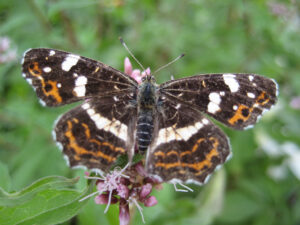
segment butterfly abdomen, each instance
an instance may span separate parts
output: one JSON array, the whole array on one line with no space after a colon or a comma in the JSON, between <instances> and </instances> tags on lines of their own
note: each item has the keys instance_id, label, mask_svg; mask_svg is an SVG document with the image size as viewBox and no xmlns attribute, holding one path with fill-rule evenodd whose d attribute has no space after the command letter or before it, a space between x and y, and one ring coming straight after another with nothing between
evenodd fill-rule
<instances>
[{"instance_id":1,"label":"butterfly abdomen","mask_svg":"<svg viewBox=\"0 0 300 225\"><path fill-rule=\"evenodd\" d=\"M137 131L136 135L137 139L138 147L139 152L142 154L146 151L151 142L152 138L153 128L153 114L152 110L143 110L141 111L140 111L137 123Z\"/></svg>"}]
</instances>

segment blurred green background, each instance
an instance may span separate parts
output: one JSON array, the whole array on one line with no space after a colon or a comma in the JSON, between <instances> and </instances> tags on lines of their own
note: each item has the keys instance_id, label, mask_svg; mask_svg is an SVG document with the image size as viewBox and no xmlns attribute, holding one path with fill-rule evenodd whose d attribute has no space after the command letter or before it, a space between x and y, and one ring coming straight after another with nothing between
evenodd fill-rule
<instances>
[{"instance_id":1,"label":"blurred green background","mask_svg":"<svg viewBox=\"0 0 300 225\"><path fill-rule=\"evenodd\" d=\"M202 0L194 1L170 0L141 1L125 0L34 0L0 0L0 187L9 192L20 190L40 178L50 175L60 175L68 177L83 176L83 171L68 169L61 154L52 140L51 132L54 120L75 105L56 108L45 108L40 105L34 92L22 77L20 61L23 53L27 48L44 47L64 50L101 61L123 71L123 61L128 54L119 42L118 37L122 36L127 44L144 66L153 70L168 62L182 53L187 54L184 58L166 69L158 75L157 79L159 83L169 80L172 74L176 78L203 73L241 72L260 74L276 79L280 88L279 100L276 106L264 116L254 129L243 131L233 131L219 124L231 139L233 157L223 168L213 175L208 184L202 187L191 185L195 193L176 193L172 185L165 184L163 190L153 192L159 202L156 206L144 209L146 224L236 224L271 225L300 224L300 41L300 2L296 0L287 1L248 0L241 1L231 0L216 1ZM63 224L87 225L92 224L118 224L118 207L112 206L107 214L103 213L104 206L95 205L91 199L77 216ZM137 211L132 224L142 224L141 219ZM83 188L86 183L82 180L75 188Z\"/></svg>"}]
</instances>

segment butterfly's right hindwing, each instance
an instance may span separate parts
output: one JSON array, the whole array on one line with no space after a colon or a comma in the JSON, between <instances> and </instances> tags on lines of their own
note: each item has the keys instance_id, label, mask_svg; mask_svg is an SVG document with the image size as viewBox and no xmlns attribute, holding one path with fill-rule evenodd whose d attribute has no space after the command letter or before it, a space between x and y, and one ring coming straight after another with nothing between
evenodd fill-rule
<instances>
[{"instance_id":1,"label":"butterfly's right hindwing","mask_svg":"<svg viewBox=\"0 0 300 225\"><path fill-rule=\"evenodd\" d=\"M153 141L149 148L146 163L146 168L148 173L163 182L184 182L201 184L205 182L207 178L218 166L224 163L230 154L230 148L228 140L225 134L207 118L199 112L179 103L173 102L165 98L162 103L163 106L155 117Z\"/></svg>"}]
</instances>

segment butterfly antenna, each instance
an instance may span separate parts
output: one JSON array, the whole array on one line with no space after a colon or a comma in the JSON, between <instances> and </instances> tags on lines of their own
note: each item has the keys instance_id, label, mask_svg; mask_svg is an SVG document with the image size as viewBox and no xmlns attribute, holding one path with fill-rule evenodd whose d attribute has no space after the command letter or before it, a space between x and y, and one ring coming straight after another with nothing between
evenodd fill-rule
<instances>
[{"instance_id":1,"label":"butterfly antenna","mask_svg":"<svg viewBox=\"0 0 300 225\"><path fill-rule=\"evenodd\" d=\"M144 72L145 70L145 69L141 63L140 63L129 49L124 41L122 37L119 37L119 39L124 48L126 49L131 56L139 65L142 69Z\"/></svg>"},{"instance_id":2,"label":"butterfly antenna","mask_svg":"<svg viewBox=\"0 0 300 225\"><path fill-rule=\"evenodd\" d=\"M156 70L155 71L153 74L153 75L160 71L161 70L167 67L175 62L185 56L185 54L182 54L180 55L170 62L160 67Z\"/></svg>"}]
</instances>

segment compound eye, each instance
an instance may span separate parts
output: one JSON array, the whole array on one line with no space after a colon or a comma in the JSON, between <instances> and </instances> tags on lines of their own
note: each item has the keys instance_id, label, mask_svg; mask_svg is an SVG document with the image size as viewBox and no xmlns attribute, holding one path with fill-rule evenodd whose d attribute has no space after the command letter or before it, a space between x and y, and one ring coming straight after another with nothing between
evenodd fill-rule
<instances>
[{"instance_id":1,"label":"compound eye","mask_svg":"<svg viewBox=\"0 0 300 225\"><path fill-rule=\"evenodd\" d=\"M152 76L151 79L154 83L156 81L155 77Z\"/></svg>"},{"instance_id":2,"label":"compound eye","mask_svg":"<svg viewBox=\"0 0 300 225\"><path fill-rule=\"evenodd\" d=\"M142 81L145 81L146 79L146 77L142 77Z\"/></svg>"}]
</instances>

